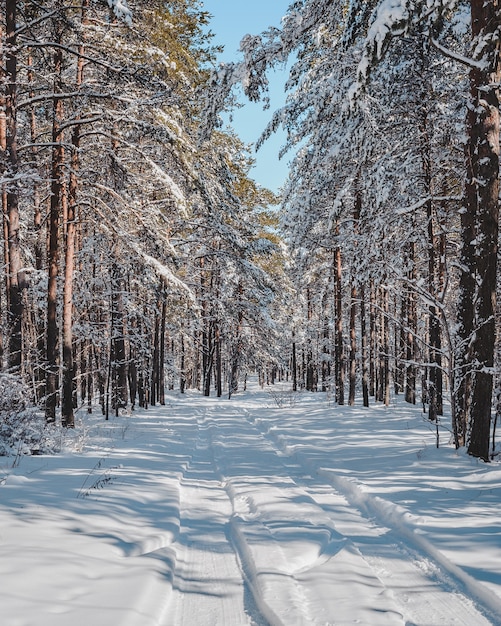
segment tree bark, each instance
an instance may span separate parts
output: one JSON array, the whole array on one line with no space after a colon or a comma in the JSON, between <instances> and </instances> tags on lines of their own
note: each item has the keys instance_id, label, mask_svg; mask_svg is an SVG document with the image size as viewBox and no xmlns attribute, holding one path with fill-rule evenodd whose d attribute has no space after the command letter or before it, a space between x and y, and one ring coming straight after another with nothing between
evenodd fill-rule
<instances>
[{"instance_id":1,"label":"tree bark","mask_svg":"<svg viewBox=\"0 0 501 626\"><path fill-rule=\"evenodd\" d=\"M335 274L335 292L334 296L335 302L336 327L335 342L335 366L336 388L336 400L338 405L344 405L345 401L344 396L344 356L343 333L342 296L342 268L341 251L338 246L335 250L334 264Z\"/></svg>"},{"instance_id":2,"label":"tree bark","mask_svg":"<svg viewBox=\"0 0 501 626\"><path fill-rule=\"evenodd\" d=\"M467 254L466 262L473 262L473 266L466 266L463 271L476 276L475 312L474 333L470 343L469 363L475 366L471 397L468 453L488 461L492 402L494 353L496 335L495 316L498 240L499 194L499 150L500 116L499 85L501 77L500 44L498 33L500 25L499 0L470 0L473 47L478 49L482 43L481 66L470 69L470 102L467 115L466 163L467 171L464 211L476 221L475 255ZM465 299L469 296L467 289L460 294L462 310L468 307ZM472 240L463 241L463 246L472 247ZM462 340L468 341L467 336L461 336Z\"/></svg>"},{"instance_id":3,"label":"tree bark","mask_svg":"<svg viewBox=\"0 0 501 626\"><path fill-rule=\"evenodd\" d=\"M17 25L17 0L6 0L5 11L6 38L5 81L5 134L6 170L7 183L5 188L7 225L8 256L6 260L8 269L8 330L9 336L8 359L8 367L11 372L20 372L22 363L22 325L24 305L23 300L23 292L26 286L26 280L22 268L22 264L19 234L19 182L17 178L19 167L17 144L17 39L16 31Z\"/></svg>"},{"instance_id":4,"label":"tree bark","mask_svg":"<svg viewBox=\"0 0 501 626\"><path fill-rule=\"evenodd\" d=\"M349 366L349 397L348 404L352 407L355 403L356 379L356 304L357 292L356 287L352 284L351 291L350 316L350 343Z\"/></svg>"},{"instance_id":5,"label":"tree bark","mask_svg":"<svg viewBox=\"0 0 501 626\"><path fill-rule=\"evenodd\" d=\"M368 348L366 322L365 291L364 285L362 283L360 290L360 322L361 344L361 355L362 377L362 385L363 407L369 407L369 375L367 362L368 358Z\"/></svg>"},{"instance_id":6,"label":"tree bark","mask_svg":"<svg viewBox=\"0 0 501 626\"><path fill-rule=\"evenodd\" d=\"M416 294L414 290L414 286L416 279L415 254L415 244L412 240L409 245L408 258L409 267L408 272L408 277L407 302L406 307L407 315L406 362L407 360L406 372L405 401L411 404L416 404L416 349L417 321L417 309Z\"/></svg>"},{"instance_id":7,"label":"tree bark","mask_svg":"<svg viewBox=\"0 0 501 626\"><path fill-rule=\"evenodd\" d=\"M46 382L45 389L46 393L45 412L46 422L51 423L55 422L58 386L58 363L59 359L58 348L57 302L58 294L57 280L59 275L60 253L59 232L63 201L64 185L64 170L65 152L63 144L63 133L61 129L64 111L63 106L63 100L56 95L61 92L63 54L61 48L56 48L54 55L54 92L56 96L53 102L52 147L51 180L51 191L49 221L48 278L47 301L46 352Z\"/></svg>"}]
</instances>

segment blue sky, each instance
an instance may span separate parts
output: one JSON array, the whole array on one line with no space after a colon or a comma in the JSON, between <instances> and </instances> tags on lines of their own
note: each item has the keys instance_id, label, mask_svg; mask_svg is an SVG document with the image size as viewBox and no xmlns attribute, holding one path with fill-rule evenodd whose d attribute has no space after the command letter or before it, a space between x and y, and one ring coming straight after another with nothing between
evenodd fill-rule
<instances>
[{"instance_id":1,"label":"blue sky","mask_svg":"<svg viewBox=\"0 0 501 626\"><path fill-rule=\"evenodd\" d=\"M286 12L289 5L289 0L203 0L203 7L213 16L210 27L215 36L214 43L223 44L225 48L224 52L220 57L220 61L230 61L239 59L239 42L246 33L258 34L270 26L279 26L281 18ZM275 71L269 74L271 107L264 112L262 104L250 103L242 97L244 107L234 112L232 126L245 143L255 143L271 118L272 112L284 102L283 85L287 77L286 71ZM284 142L284 135L279 133L268 140L255 155L256 165L250 174L258 183L274 191L278 191L287 178L287 163L290 158L286 155L282 160L277 159L279 151Z\"/></svg>"}]
</instances>

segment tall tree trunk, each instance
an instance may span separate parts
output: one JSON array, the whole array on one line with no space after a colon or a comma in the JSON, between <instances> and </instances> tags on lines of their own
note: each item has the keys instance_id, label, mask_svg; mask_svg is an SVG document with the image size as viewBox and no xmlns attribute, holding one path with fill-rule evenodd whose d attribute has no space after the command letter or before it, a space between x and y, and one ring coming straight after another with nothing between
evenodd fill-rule
<instances>
[{"instance_id":1,"label":"tall tree trunk","mask_svg":"<svg viewBox=\"0 0 501 626\"><path fill-rule=\"evenodd\" d=\"M384 402L387 407L390 403L390 330L389 326L390 322L389 309L389 299L388 286L382 287L383 317L382 321L383 327L383 344L384 366Z\"/></svg>"},{"instance_id":2,"label":"tall tree trunk","mask_svg":"<svg viewBox=\"0 0 501 626\"><path fill-rule=\"evenodd\" d=\"M312 330L313 309L311 299L311 292L309 288L307 290L307 341L306 364L306 391L314 391L314 366L313 359L312 338L313 328Z\"/></svg>"},{"instance_id":3,"label":"tall tree trunk","mask_svg":"<svg viewBox=\"0 0 501 626\"><path fill-rule=\"evenodd\" d=\"M216 323L215 330L215 376L216 394L218 398L222 396L222 341L219 323Z\"/></svg>"},{"instance_id":4,"label":"tall tree trunk","mask_svg":"<svg viewBox=\"0 0 501 626\"><path fill-rule=\"evenodd\" d=\"M355 403L356 379L356 304L357 292L356 288L352 283L351 292L350 315L350 343L349 366L349 397L348 404L352 407Z\"/></svg>"},{"instance_id":5,"label":"tall tree trunk","mask_svg":"<svg viewBox=\"0 0 501 626\"><path fill-rule=\"evenodd\" d=\"M369 334L369 395L375 398L375 368L376 346L376 316L375 291L374 282L371 278L370 283L369 296L370 300L369 311L369 325L370 329Z\"/></svg>"},{"instance_id":6,"label":"tall tree trunk","mask_svg":"<svg viewBox=\"0 0 501 626\"><path fill-rule=\"evenodd\" d=\"M119 409L127 407L127 363L125 333L123 291L124 287L122 273L117 261L114 261L112 267L111 321L111 353L110 357L112 367L111 371L112 379L112 407L118 416Z\"/></svg>"},{"instance_id":7,"label":"tall tree trunk","mask_svg":"<svg viewBox=\"0 0 501 626\"><path fill-rule=\"evenodd\" d=\"M335 302L336 327L335 342L335 365L336 387L336 399L338 405L344 405L344 356L343 333L342 296L342 266L341 251L338 246L335 250L334 262L335 276L335 292L334 296Z\"/></svg>"},{"instance_id":8,"label":"tall tree trunk","mask_svg":"<svg viewBox=\"0 0 501 626\"><path fill-rule=\"evenodd\" d=\"M242 338L243 322L244 318L242 310L243 287L241 283L238 284L238 311L232 350L229 381L229 397L238 390L239 384L239 377L242 355Z\"/></svg>"},{"instance_id":9,"label":"tall tree trunk","mask_svg":"<svg viewBox=\"0 0 501 626\"><path fill-rule=\"evenodd\" d=\"M487 461L489 457L495 339L495 314L498 238L499 196L499 135L500 131L499 90L501 70L499 28L500 24L500 0L470 0L473 48L481 50L480 66L470 69L470 87L471 99L467 115L467 135L466 154L467 176L466 180L465 209L476 221L475 256L467 255L467 261L474 260L474 266L464 267L464 272L476 273L475 322L469 361L475 364L471 397L468 453ZM464 310L468 293L464 290L460 295L460 308ZM463 246L472 245L472 239L463 242Z\"/></svg>"},{"instance_id":10,"label":"tall tree trunk","mask_svg":"<svg viewBox=\"0 0 501 626\"><path fill-rule=\"evenodd\" d=\"M293 391L297 391L298 387L297 382L297 350L295 332L296 331L292 330L292 354L291 359L292 381L292 387Z\"/></svg>"},{"instance_id":11,"label":"tall tree trunk","mask_svg":"<svg viewBox=\"0 0 501 626\"><path fill-rule=\"evenodd\" d=\"M406 295L407 299L406 309L407 313L407 319L406 362L407 360L406 372L405 401L411 404L416 404L416 349L417 321L417 308L416 295L414 288L416 278L415 255L415 244L412 240L409 245L408 258L409 267L408 272L408 286Z\"/></svg>"},{"instance_id":12,"label":"tall tree trunk","mask_svg":"<svg viewBox=\"0 0 501 626\"><path fill-rule=\"evenodd\" d=\"M182 395L185 391L186 385L186 370L185 372L186 364L185 346L184 331L181 325L180 336L180 362L179 367L180 373L179 371L180 381L180 392Z\"/></svg>"},{"instance_id":13,"label":"tall tree trunk","mask_svg":"<svg viewBox=\"0 0 501 626\"><path fill-rule=\"evenodd\" d=\"M399 333L395 332L396 360L395 385L395 393L397 394L403 392L405 387L405 367L404 362L406 355L406 335L407 313L407 298L405 292L403 292L400 298L400 318Z\"/></svg>"},{"instance_id":14,"label":"tall tree trunk","mask_svg":"<svg viewBox=\"0 0 501 626\"><path fill-rule=\"evenodd\" d=\"M59 273L60 254L59 231L63 203L64 185L64 167L65 153L63 143L63 133L61 129L63 121L63 100L56 95L62 91L61 82L63 54L61 48L56 48L54 55L54 74L55 78L53 108L51 181L51 189L49 223L48 278L47 301L46 352L46 392L45 413L46 421L50 423L55 422L58 386L58 341L57 302L58 294L57 281Z\"/></svg>"},{"instance_id":15,"label":"tall tree trunk","mask_svg":"<svg viewBox=\"0 0 501 626\"><path fill-rule=\"evenodd\" d=\"M152 406L156 405L158 398L159 363L160 324L160 318L157 312L155 313L154 326L153 344L152 367L151 383L150 402Z\"/></svg>"},{"instance_id":16,"label":"tall tree trunk","mask_svg":"<svg viewBox=\"0 0 501 626\"><path fill-rule=\"evenodd\" d=\"M162 296L160 331L159 361L158 382L158 398L159 402L163 407L165 404L165 361L166 357L165 353L166 335L166 328L167 306L165 291ZM170 373L169 375L169 381L170 379ZM172 354L173 356L173 349Z\"/></svg>"},{"instance_id":17,"label":"tall tree trunk","mask_svg":"<svg viewBox=\"0 0 501 626\"><path fill-rule=\"evenodd\" d=\"M17 149L17 39L16 31L17 25L17 2L13 0L6 0L5 7L6 43L5 77L5 143L7 175L6 200L8 255L7 259L9 296L8 301L8 327L9 339L8 362L9 370L13 372L20 372L22 363L22 345L23 291L26 285L24 273L21 272L22 265L19 235L19 184L18 177L19 163Z\"/></svg>"},{"instance_id":18,"label":"tall tree trunk","mask_svg":"<svg viewBox=\"0 0 501 626\"><path fill-rule=\"evenodd\" d=\"M430 90L423 77L423 81L418 108L418 122L420 134L420 149L423 174L423 192L427 199L425 203L427 228L428 274L428 290L430 297L428 320L428 378L427 383L428 409L428 416L431 421L437 421L437 391L441 374L438 364L441 346L440 327L440 322L434 302L437 294L435 279L436 266L434 220L431 156L431 147L428 114L428 103ZM420 53L419 63L421 76L425 77L428 67L428 59L425 53L424 46L421 42L419 47Z\"/></svg>"},{"instance_id":19,"label":"tall tree trunk","mask_svg":"<svg viewBox=\"0 0 501 626\"><path fill-rule=\"evenodd\" d=\"M362 385L363 407L369 407L369 375L367 362L368 358L368 348L366 324L365 288L362 283L360 290L360 322L361 344L361 355L362 377Z\"/></svg>"},{"instance_id":20,"label":"tall tree trunk","mask_svg":"<svg viewBox=\"0 0 501 626\"><path fill-rule=\"evenodd\" d=\"M73 359L73 290L77 220L78 174L80 162L80 126L78 123L74 128L72 135L72 144L71 165L69 179L69 197L65 228L65 260L63 298L62 342L63 362L62 404L61 413L62 425L70 428L74 427L73 398L73 389L75 385L75 365ZM75 85L77 90L81 87L83 80L84 61L83 56L84 50L85 27L87 23L87 13L89 0L82 0L81 15L81 26L83 27L82 40L79 47L79 56L77 62L77 71Z\"/></svg>"}]
</instances>

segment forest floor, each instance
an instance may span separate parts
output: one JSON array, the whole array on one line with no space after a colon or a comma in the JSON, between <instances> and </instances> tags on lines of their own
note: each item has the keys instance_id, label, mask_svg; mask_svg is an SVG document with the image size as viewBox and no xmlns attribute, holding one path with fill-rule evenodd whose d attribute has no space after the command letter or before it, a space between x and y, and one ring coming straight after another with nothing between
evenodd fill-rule
<instances>
[{"instance_id":1,"label":"forest floor","mask_svg":"<svg viewBox=\"0 0 501 626\"><path fill-rule=\"evenodd\" d=\"M196 393L170 393L167 404L105 421L99 416L78 415L78 428L64 441L62 454L0 459L0 621L3 626L321 626L356 624L367 626L501 625L501 462L483 463L453 450L445 417L437 450L435 427L425 420L421 409L394 399L390 407L336 407L326 394L291 393L285 385L261 389L252 380L247 391L228 399L205 398Z\"/></svg>"}]
</instances>

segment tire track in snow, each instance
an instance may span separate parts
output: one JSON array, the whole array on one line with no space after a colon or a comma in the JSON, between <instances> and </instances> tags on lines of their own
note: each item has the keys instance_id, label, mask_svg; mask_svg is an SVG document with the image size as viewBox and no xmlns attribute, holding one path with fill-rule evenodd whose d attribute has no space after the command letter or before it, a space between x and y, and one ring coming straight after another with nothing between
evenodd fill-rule
<instances>
[{"instance_id":1,"label":"tire track in snow","mask_svg":"<svg viewBox=\"0 0 501 626\"><path fill-rule=\"evenodd\" d=\"M375 625L404 626L403 617L392 597L357 550L334 527L332 521L292 478L286 465L263 434L242 419L242 413L230 409L211 421L211 437L216 466L221 473L234 508L231 527L233 540L240 556L241 566L260 611L272 626L296 626L358 623ZM326 572L316 571L313 580L308 580L308 573L313 567L328 564ZM248 452L238 452L252 441L253 447L249 462ZM320 596L315 590L318 586L323 587ZM361 596L367 601L368 607L361 602ZM351 572L355 573L352 580L348 580Z\"/></svg>"},{"instance_id":2,"label":"tire track in snow","mask_svg":"<svg viewBox=\"0 0 501 626\"><path fill-rule=\"evenodd\" d=\"M243 413L251 425L257 427L264 437L271 442L278 454L288 460L283 462L290 468L296 482L304 487L309 496L323 509L339 510L348 507L359 511L368 529L373 528L373 540L365 543L351 539L362 555L403 606L404 611L415 621L408 622L408 626L427 624L434 626L452 624L501 626L501 600L491 591L454 564L422 535L418 534L412 524L411 517L403 507L368 493L355 481L339 475L333 470L317 468L304 454L289 447L283 433L277 436L270 430L263 430L260 420L254 420L245 409ZM420 578L426 578L437 590L427 589L414 598L400 583L416 575ZM382 545L392 548L400 556L398 569L394 558L377 554ZM350 536L349 528L354 522L353 517L342 530ZM328 485L327 489L320 483L315 478L323 479ZM331 487L338 493L328 494ZM333 523L339 528L339 522L334 518ZM319 490L324 494L319 499ZM384 534L384 545L380 540Z\"/></svg>"},{"instance_id":3,"label":"tire track in snow","mask_svg":"<svg viewBox=\"0 0 501 626\"><path fill-rule=\"evenodd\" d=\"M245 586L233 547L227 536L227 529L232 510L226 491L215 473L203 417L197 420L198 436L193 454L183 473L180 483L180 528L178 540L173 546L176 556L173 577L173 593L164 624L170 626L219 626L226 624L233 626L253 626L253 622L246 609Z\"/></svg>"}]
</instances>

